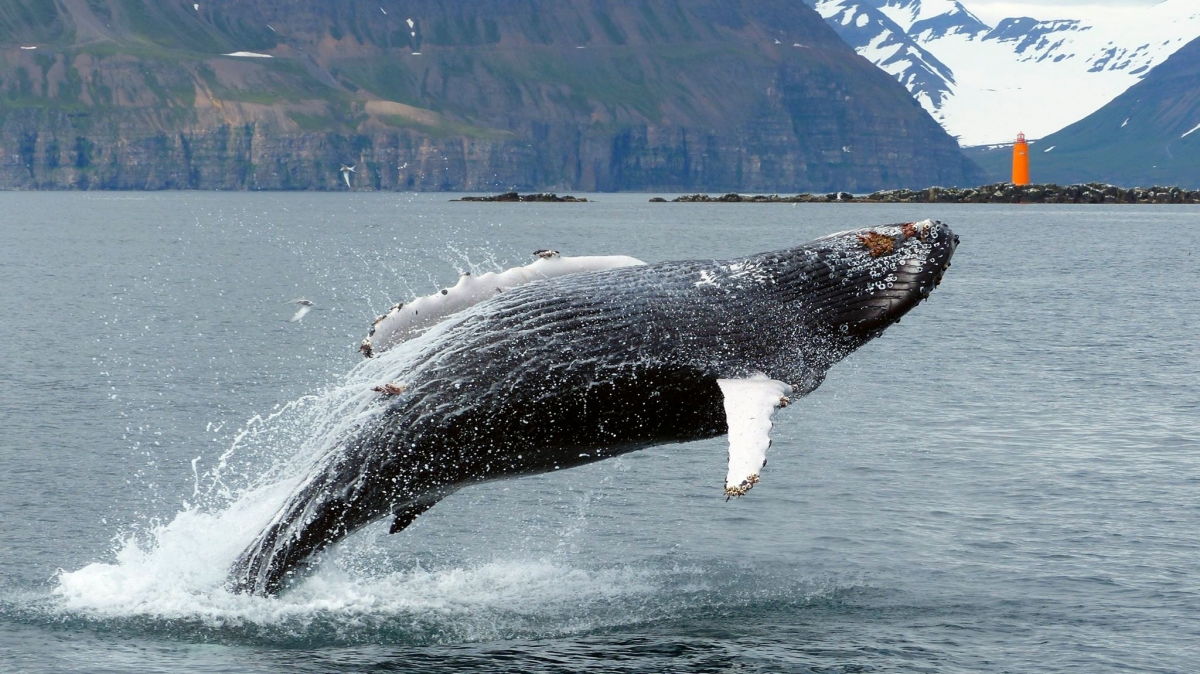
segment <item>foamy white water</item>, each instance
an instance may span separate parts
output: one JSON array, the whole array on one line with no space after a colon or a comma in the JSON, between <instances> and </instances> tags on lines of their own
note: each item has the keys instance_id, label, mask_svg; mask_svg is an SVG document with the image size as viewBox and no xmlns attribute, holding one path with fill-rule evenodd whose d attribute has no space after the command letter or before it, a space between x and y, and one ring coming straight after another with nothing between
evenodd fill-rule
<instances>
[{"instance_id":1,"label":"foamy white water","mask_svg":"<svg viewBox=\"0 0 1200 674\"><path fill-rule=\"evenodd\" d=\"M267 416L256 415L247 421L213 467L203 474L195 473L192 496L168 524L154 524L136 534L120 537L113 562L95 562L77 570L60 572L53 593L61 598L63 609L107 616L147 615L160 618L243 619L270 622L318 610L368 610L391 585L372 579L362 586L343 577L315 575L280 601L230 593L227 587L228 573L235 560L279 514L291 495L302 488L363 424L386 408L375 386L398 380L410 361L439 341L445 326L436 326L421 336L356 365L339 384L289 402ZM417 591L407 586L430 578L429 574L417 574L418 581L400 578L393 598L397 606L408 605ZM465 571L454 568L446 573L459 578Z\"/></svg>"}]
</instances>

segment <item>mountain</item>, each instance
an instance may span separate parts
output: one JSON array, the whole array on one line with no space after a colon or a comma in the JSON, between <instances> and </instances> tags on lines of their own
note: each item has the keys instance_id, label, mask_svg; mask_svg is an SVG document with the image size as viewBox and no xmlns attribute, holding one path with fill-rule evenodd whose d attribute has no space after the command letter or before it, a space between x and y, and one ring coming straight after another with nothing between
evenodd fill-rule
<instances>
[{"instance_id":1,"label":"mountain","mask_svg":"<svg viewBox=\"0 0 1200 674\"><path fill-rule=\"evenodd\" d=\"M811 8L789 0L291 0L5 0L0 6L0 186L14 188L340 189L340 164L360 164L354 177L356 189L487 190L501 189L869 191L884 187L975 183L984 176L936 122L891 79L850 50Z\"/></svg>"},{"instance_id":2,"label":"mountain","mask_svg":"<svg viewBox=\"0 0 1200 674\"><path fill-rule=\"evenodd\" d=\"M1044 136L1085 117L1140 80L1153 67L1200 33L1200 4L1193 0L1166 0L1150 7L1114 8L1078 15L1041 20L1028 17L1005 18L992 27L970 12L971 0L807 0L854 49L897 79L953 135L965 145L1010 142L1021 130L1033 139Z\"/></svg>"},{"instance_id":3,"label":"mountain","mask_svg":"<svg viewBox=\"0 0 1200 674\"><path fill-rule=\"evenodd\" d=\"M1139 82L1105 106L1084 119L1033 144L1030 149L1031 171L1036 182L1074 183L1101 182L1122 185L1176 185L1191 188L1200 187L1200 41L1198 37L1153 69ZM980 151L977 159L996 176L1007 176L1011 165L1011 148L1003 147Z\"/></svg>"}]
</instances>

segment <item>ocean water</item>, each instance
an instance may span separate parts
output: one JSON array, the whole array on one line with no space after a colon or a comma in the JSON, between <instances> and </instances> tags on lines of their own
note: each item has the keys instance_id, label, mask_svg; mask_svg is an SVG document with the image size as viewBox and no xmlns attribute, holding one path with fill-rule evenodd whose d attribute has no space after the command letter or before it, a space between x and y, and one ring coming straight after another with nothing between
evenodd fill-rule
<instances>
[{"instance_id":1,"label":"ocean water","mask_svg":"<svg viewBox=\"0 0 1200 674\"><path fill-rule=\"evenodd\" d=\"M448 195L344 194L4 194L0 201L0 672L513 672L1193 672L1200 655L1200 207L648 204L648 195L595 195L593 204L450 204ZM231 558L268 512L290 468L343 421L339 406L362 366L355 348L374 316L395 302L451 284L460 274L526 264L533 249L550 247L568 254L627 254L646 259L721 258L792 246L831 231L929 217L949 222L963 240L942 286L901 323L833 369L821 389L780 413L764 479L746 498L725 503L723 440L660 447L577 469L482 485L457 492L395 537L382 524L360 531L326 556L305 582L277 599L232 596L221 588ZM288 322L301 296L316 306L302 321Z\"/></svg>"}]
</instances>

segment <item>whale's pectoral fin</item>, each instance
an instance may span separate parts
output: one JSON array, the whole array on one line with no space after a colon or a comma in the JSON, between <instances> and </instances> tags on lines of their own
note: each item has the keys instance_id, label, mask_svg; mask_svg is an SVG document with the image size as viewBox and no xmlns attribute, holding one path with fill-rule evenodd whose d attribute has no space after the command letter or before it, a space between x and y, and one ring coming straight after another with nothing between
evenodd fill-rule
<instances>
[{"instance_id":1,"label":"whale's pectoral fin","mask_svg":"<svg viewBox=\"0 0 1200 674\"><path fill-rule=\"evenodd\" d=\"M759 473L766 463L766 453L771 443L770 432L773 426L772 417L779 408L786 406L793 387L760 374L747 379L718 379L717 382L723 394L729 438L729 462L725 488L727 498L744 496L759 479Z\"/></svg>"},{"instance_id":2,"label":"whale's pectoral fin","mask_svg":"<svg viewBox=\"0 0 1200 674\"><path fill-rule=\"evenodd\" d=\"M395 517L389 530L389 534L395 534L400 532L413 523L417 517L432 508L438 501L438 499L410 503L396 509L394 512Z\"/></svg>"}]
</instances>

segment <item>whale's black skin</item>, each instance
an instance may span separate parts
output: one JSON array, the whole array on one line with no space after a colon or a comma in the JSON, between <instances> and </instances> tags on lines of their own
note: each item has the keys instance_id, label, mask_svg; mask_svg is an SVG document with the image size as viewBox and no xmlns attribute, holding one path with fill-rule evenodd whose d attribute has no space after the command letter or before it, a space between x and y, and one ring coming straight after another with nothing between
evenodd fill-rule
<instances>
[{"instance_id":1,"label":"whale's black skin","mask_svg":"<svg viewBox=\"0 0 1200 674\"><path fill-rule=\"evenodd\" d=\"M571 467L659 444L716 437L728 432L718 378L737 378L760 372L793 386L793 397L809 393L821 383L829 367L878 334L930 294L947 267L958 240L944 224L891 226L833 235L796 248L727 261L671 262L565 276L514 288L454 316L422 339L429 341L405 367L403 393L379 400L384 408L311 475L233 566L230 585L238 592L276 594L296 567L313 554L369 522L392 515L397 532L446 495L473 482ZM894 250L873 256L866 243L868 235L891 237Z\"/></svg>"}]
</instances>

